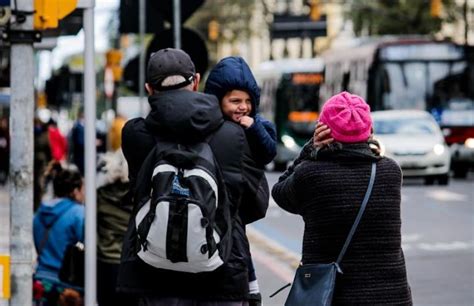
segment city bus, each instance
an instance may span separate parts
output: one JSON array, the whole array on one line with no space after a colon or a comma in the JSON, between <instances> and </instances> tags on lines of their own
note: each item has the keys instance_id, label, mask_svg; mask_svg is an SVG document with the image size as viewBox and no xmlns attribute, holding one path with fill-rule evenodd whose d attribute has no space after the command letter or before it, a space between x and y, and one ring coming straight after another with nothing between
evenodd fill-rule
<instances>
[{"instance_id":1,"label":"city bus","mask_svg":"<svg viewBox=\"0 0 474 306\"><path fill-rule=\"evenodd\" d=\"M474 164L474 47L420 37L381 37L355 40L353 44L339 50L330 49L322 55L325 65L325 81L321 89L321 102L333 95L345 90L361 96L369 103L373 111L380 110L418 109L430 112L443 130L446 142L450 145L452 156L451 167L456 177L466 177L469 168Z\"/></svg>"},{"instance_id":2,"label":"city bus","mask_svg":"<svg viewBox=\"0 0 474 306\"><path fill-rule=\"evenodd\" d=\"M255 71L257 81L261 89L260 114L275 124L277 133L277 153L274 163L274 170L284 170L289 162L293 160L299 153L302 147L312 136L316 121L319 116L319 90L324 78L324 66L322 60L318 58L310 59L287 59L263 62Z\"/></svg>"}]
</instances>

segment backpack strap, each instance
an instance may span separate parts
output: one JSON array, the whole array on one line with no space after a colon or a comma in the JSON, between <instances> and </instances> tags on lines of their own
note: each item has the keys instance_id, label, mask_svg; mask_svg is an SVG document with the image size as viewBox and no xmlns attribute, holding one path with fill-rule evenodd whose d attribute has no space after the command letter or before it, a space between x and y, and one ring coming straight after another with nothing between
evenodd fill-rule
<instances>
[{"instance_id":1,"label":"backpack strap","mask_svg":"<svg viewBox=\"0 0 474 306\"><path fill-rule=\"evenodd\" d=\"M341 251L337 259L336 264L339 271L340 272L341 272L339 266L340 263L346 251L358 226L364 212L369 199L371 194L374 183L376 172L376 163L374 162L373 161L371 170L371 174L367 190L361 206L355 221L348 235Z\"/></svg>"},{"instance_id":2,"label":"backpack strap","mask_svg":"<svg viewBox=\"0 0 474 306\"><path fill-rule=\"evenodd\" d=\"M43 235L42 239L38 248L37 256L38 260L44 248L45 247L49 237L49 233L55 223L68 211L76 204L72 204L61 213L55 216L54 218L50 223L46 224L44 220L40 218L40 220L41 224L45 227L45 231Z\"/></svg>"}]
</instances>

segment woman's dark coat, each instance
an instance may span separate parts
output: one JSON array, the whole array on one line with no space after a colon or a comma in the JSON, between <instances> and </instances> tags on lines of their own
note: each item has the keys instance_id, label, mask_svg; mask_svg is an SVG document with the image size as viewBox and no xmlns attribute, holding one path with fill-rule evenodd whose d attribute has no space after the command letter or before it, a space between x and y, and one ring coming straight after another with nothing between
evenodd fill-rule
<instances>
[{"instance_id":1,"label":"woman's dark coat","mask_svg":"<svg viewBox=\"0 0 474 306\"><path fill-rule=\"evenodd\" d=\"M371 151L368 144L334 145L332 150L321 150L316 154L311 149L311 144L307 144L300 157L290 169L284 174L273 188L272 195L278 205L289 212L302 215L305 223L302 260L303 264L328 263L335 261L353 224L368 186L371 164L374 160L377 165L376 176L372 194L360 223L341 264L343 274L337 275L334 305L412 305L411 294L408 282L403 252L401 246L401 219L400 212L402 175L400 168L392 159L376 157Z\"/></svg>"}]
</instances>

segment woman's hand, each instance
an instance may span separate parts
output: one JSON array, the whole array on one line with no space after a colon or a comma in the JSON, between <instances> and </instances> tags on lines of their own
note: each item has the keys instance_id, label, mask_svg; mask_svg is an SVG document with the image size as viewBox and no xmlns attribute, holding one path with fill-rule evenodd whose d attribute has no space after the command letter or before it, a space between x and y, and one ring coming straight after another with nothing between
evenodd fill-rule
<instances>
[{"instance_id":1,"label":"woman's hand","mask_svg":"<svg viewBox=\"0 0 474 306\"><path fill-rule=\"evenodd\" d=\"M313 137L313 146L319 148L320 148L329 144L333 142L334 140L331 136L331 132L330 128L326 125L320 122L319 121L314 132Z\"/></svg>"}]
</instances>

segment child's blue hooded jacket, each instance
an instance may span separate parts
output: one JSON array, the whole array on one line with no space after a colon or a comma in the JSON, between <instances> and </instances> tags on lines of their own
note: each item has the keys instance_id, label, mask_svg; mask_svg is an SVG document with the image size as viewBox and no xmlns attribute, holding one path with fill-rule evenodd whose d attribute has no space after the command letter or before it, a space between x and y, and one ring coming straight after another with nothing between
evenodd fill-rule
<instances>
[{"instance_id":1,"label":"child's blue hooded jacket","mask_svg":"<svg viewBox=\"0 0 474 306\"><path fill-rule=\"evenodd\" d=\"M211 71L206 82L204 92L216 96L220 103L227 92L234 90L241 90L247 92L251 98L252 106L252 110L250 116L254 118L254 122L246 131L247 138L253 154L258 162L263 165L272 161L276 154L276 131L274 125L269 121L258 115L258 108L260 100L260 90L254 77L247 63L240 57L233 56L222 59Z\"/></svg>"},{"instance_id":2,"label":"child's blue hooded jacket","mask_svg":"<svg viewBox=\"0 0 474 306\"><path fill-rule=\"evenodd\" d=\"M46 279L53 282L59 282L58 275L59 271L66 248L69 244L73 244L84 241L84 206L66 198L59 198L41 204L34 217L33 224L34 241L36 250L39 254L35 277L42 279ZM45 235L46 227L51 225L53 224L47 236L46 242L40 250Z\"/></svg>"}]
</instances>

